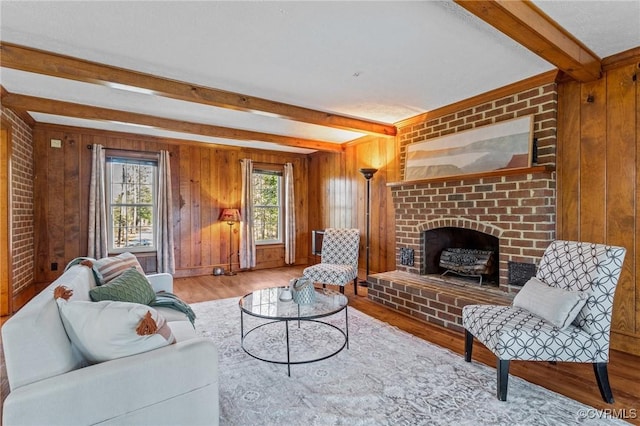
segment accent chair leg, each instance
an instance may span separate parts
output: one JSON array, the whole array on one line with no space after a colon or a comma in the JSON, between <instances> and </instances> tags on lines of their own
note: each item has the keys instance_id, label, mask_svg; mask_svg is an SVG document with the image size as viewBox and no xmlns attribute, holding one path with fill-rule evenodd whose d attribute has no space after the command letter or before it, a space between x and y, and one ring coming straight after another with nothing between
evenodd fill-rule
<instances>
[{"instance_id":1,"label":"accent chair leg","mask_svg":"<svg viewBox=\"0 0 640 426\"><path fill-rule=\"evenodd\" d=\"M608 363L604 362L602 363L593 363L594 372L595 374L599 390L604 401L610 404L614 403L614 400L608 377L608 372L607 367Z\"/></svg>"},{"instance_id":2,"label":"accent chair leg","mask_svg":"<svg viewBox=\"0 0 640 426\"><path fill-rule=\"evenodd\" d=\"M354 294L357 295L358 295L358 290L357 292L358 286L357 277L356 277L353 282L354 286Z\"/></svg>"},{"instance_id":3,"label":"accent chair leg","mask_svg":"<svg viewBox=\"0 0 640 426\"><path fill-rule=\"evenodd\" d=\"M498 359L497 364L497 398L501 401L506 401L507 397L508 382L509 366L509 360Z\"/></svg>"},{"instance_id":4,"label":"accent chair leg","mask_svg":"<svg viewBox=\"0 0 640 426\"><path fill-rule=\"evenodd\" d=\"M465 359L466 362L471 362L472 358L473 340L474 336L469 331L465 329L465 347L464 351Z\"/></svg>"}]
</instances>

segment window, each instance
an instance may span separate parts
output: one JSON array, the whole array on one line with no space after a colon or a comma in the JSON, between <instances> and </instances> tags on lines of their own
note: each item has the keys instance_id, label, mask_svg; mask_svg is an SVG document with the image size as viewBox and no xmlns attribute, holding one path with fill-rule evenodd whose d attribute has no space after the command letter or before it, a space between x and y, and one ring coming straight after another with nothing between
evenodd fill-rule
<instances>
[{"instance_id":1,"label":"window","mask_svg":"<svg viewBox=\"0 0 640 426\"><path fill-rule=\"evenodd\" d=\"M109 252L130 252L155 251L156 186L157 174L157 160L121 157L107 157L107 174L108 230Z\"/></svg>"},{"instance_id":2,"label":"window","mask_svg":"<svg viewBox=\"0 0 640 426\"><path fill-rule=\"evenodd\" d=\"M253 173L253 217L254 235L256 244L266 244L283 243L282 233L283 227L282 223L283 219L282 206L282 171L255 169Z\"/></svg>"}]
</instances>

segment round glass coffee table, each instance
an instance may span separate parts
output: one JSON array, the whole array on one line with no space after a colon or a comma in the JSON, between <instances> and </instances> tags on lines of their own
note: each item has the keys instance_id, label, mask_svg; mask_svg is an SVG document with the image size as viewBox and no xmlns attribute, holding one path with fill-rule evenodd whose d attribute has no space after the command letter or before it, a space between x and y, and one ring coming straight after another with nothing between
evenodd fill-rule
<instances>
[{"instance_id":1,"label":"round glass coffee table","mask_svg":"<svg viewBox=\"0 0 640 426\"><path fill-rule=\"evenodd\" d=\"M254 291L241 298L239 302L241 317L241 346L247 354L261 361L278 364L286 364L289 377L291 372L291 365L311 363L323 360L335 355L348 346L348 317L347 312L348 300L343 294L327 289L316 289L315 303L299 305L293 301L280 301L280 295L286 287L274 287ZM293 345L303 346L316 340L320 334L325 341L316 342L315 349L312 344L298 357L292 356L292 351L297 352ZM344 310L344 328L327 318ZM260 319L259 321L252 319L245 333L245 315ZM286 348L273 350L282 341L286 342ZM290 322L294 322L295 329L290 329ZM248 344L247 339L253 340ZM279 324L284 324L284 329Z\"/></svg>"}]
</instances>

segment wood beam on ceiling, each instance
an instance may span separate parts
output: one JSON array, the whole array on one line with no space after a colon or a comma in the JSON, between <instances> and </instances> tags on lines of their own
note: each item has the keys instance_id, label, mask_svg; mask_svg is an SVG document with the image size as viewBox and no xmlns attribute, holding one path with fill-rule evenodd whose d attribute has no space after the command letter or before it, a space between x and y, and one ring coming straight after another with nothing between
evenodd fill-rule
<instances>
[{"instance_id":1,"label":"wood beam on ceiling","mask_svg":"<svg viewBox=\"0 0 640 426\"><path fill-rule=\"evenodd\" d=\"M2 66L19 70L90 83L108 85L112 83L149 90L160 96L222 108L252 112L262 112L282 118L328 127L375 135L396 136L397 130L394 125L340 115L311 109L208 87L196 85L102 64L9 43L0 42L0 51L2 59Z\"/></svg>"},{"instance_id":2,"label":"wood beam on ceiling","mask_svg":"<svg viewBox=\"0 0 640 426\"><path fill-rule=\"evenodd\" d=\"M11 108L12 111L26 123L29 127L33 128L36 123L32 116L26 111L16 108ZM0 98L4 99L5 96L10 93L3 87L5 86L0 85Z\"/></svg>"},{"instance_id":3,"label":"wood beam on ceiling","mask_svg":"<svg viewBox=\"0 0 640 426\"><path fill-rule=\"evenodd\" d=\"M173 131L234 140L261 141L281 145L315 150L335 152L341 152L345 149L341 144L251 131L164 118L143 114L72 103L4 92L2 96L2 105L8 108L77 118L124 123L128 123Z\"/></svg>"},{"instance_id":4,"label":"wood beam on ceiling","mask_svg":"<svg viewBox=\"0 0 640 426\"><path fill-rule=\"evenodd\" d=\"M561 70L579 82L588 82L598 80L601 76L601 59L583 44L530 1L520 0L454 0L457 4L554 65Z\"/></svg>"}]
</instances>

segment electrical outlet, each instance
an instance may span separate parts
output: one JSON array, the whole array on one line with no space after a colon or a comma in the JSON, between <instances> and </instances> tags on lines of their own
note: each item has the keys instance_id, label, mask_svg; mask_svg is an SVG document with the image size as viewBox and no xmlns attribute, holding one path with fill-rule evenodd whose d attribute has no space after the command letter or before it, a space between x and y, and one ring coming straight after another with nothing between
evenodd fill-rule
<instances>
[{"instance_id":1,"label":"electrical outlet","mask_svg":"<svg viewBox=\"0 0 640 426\"><path fill-rule=\"evenodd\" d=\"M58 139L51 139L50 142L52 148L61 148L62 146L62 141Z\"/></svg>"}]
</instances>

